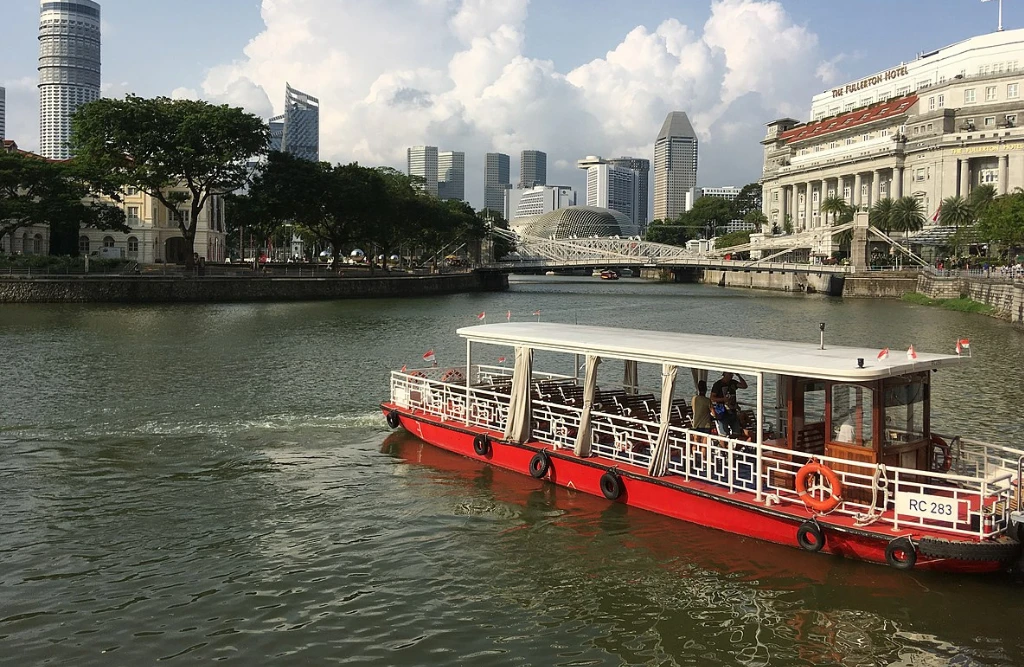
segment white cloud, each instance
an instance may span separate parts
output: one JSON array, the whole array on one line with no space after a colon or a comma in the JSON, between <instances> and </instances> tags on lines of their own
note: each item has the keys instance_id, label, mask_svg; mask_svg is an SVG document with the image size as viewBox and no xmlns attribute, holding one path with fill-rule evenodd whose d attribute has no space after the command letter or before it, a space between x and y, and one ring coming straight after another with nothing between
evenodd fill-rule
<instances>
[{"instance_id":1,"label":"white cloud","mask_svg":"<svg viewBox=\"0 0 1024 667\"><path fill-rule=\"evenodd\" d=\"M715 0L704 26L686 25L672 18L653 28L637 25L603 56L567 72L525 53L527 0L458 0L263 0L262 15L267 28L249 43L240 59L210 70L200 92L207 99L238 104L265 117L282 107L285 80L321 100L321 154L324 159L404 166L406 147L425 143L467 153L467 194L476 205L481 204L483 152L498 150L514 155L524 148L540 148L549 154L549 181L583 184L574 160L589 154L653 156L653 141L667 111L686 110L702 138L700 181L705 184L754 179L759 174L763 123L780 115L805 116L810 97L833 72L836 63L821 63L816 36L790 18L779 2L764 0Z\"/></svg>"}]
</instances>

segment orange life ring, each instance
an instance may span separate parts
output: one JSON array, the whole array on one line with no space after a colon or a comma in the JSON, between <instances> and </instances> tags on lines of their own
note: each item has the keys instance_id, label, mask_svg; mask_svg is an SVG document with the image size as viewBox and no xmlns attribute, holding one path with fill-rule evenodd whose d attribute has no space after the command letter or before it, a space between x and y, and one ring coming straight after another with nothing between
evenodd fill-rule
<instances>
[{"instance_id":1,"label":"orange life ring","mask_svg":"<svg viewBox=\"0 0 1024 667\"><path fill-rule=\"evenodd\" d=\"M449 368L442 374L441 381L446 383L451 382L461 382L465 380L465 375L457 368Z\"/></svg>"},{"instance_id":2,"label":"orange life ring","mask_svg":"<svg viewBox=\"0 0 1024 667\"><path fill-rule=\"evenodd\" d=\"M408 373L409 377L423 378L427 378L427 374L420 370L414 370Z\"/></svg>"},{"instance_id":3,"label":"orange life ring","mask_svg":"<svg viewBox=\"0 0 1024 667\"><path fill-rule=\"evenodd\" d=\"M952 454L950 446L938 435L932 434L930 440L933 447L933 451L932 470L936 472L947 472L951 469L952 461ZM935 466L934 455L936 451L941 451L943 456L941 465Z\"/></svg>"},{"instance_id":4,"label":"orange life ring","mask_svg":"<svg viewBox=\"0 0 1024 667\"><path fill-rule=\"evenodd\" d=\"M795 482L798 495L804 504L809 508L818 512L828 512L836 508L842 501L842 484L837 474L829 468L815 461L811 461L802 467L797 473ZM828 498L818 499L813 497L808 490L808 482L813 475L820 475L827 483L829 487L829 494Z\"/></svg>"}]
</instances>

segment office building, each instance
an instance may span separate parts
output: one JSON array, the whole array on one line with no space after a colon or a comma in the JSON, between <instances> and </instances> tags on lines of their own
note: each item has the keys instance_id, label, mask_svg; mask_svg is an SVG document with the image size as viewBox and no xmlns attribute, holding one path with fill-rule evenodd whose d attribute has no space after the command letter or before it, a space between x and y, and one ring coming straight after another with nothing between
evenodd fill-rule
<instances>
[{"instance_id":1,"label":"office building","mask_svg":"<svg viewBox=\"0 0 1024 667\"><path fill-rule=\"evenodd\" d=\"M311 161L319 161L319 100L286 84L285 113L270 119L271 149L281 151Z\"/></svg>"},{"instance_id":2,"label":"office building","mask_svg":"<svg viewBox=\"0 0 1024 667\"><path fill-rule=\"evenodd\" d=\"M38 84L40 100L40 155L52 159L69 159L70 118L79 106L100 98L101 38L100 5L92 0L64 0L60 2L41 0L39 32Z\"/></svg>"},{"instance_id":3,"label":"office building","mask_svg":"<svg viewBox=\"0 0 1024 667\"><path fill-rule=\"evenodd\" d=\"M627 157L621 157L608 160L608 164L633 169L637 174L637 192L636 221L642 232L646 230L649 220L649 213L650 199L649 195L650 161L646 159Z\"/></svg>"},{"instance_id":4,"label":"office building","mask_svg":"<svg viewBox=\"0 0 1024 667\"><path fill-rule=\"evenodd\" d=\"M5 96L5 87L0 87L0 140L4 140L5 136L6 109Z\"/></svg>"},{"instance_id":5,"label":"office building","mask_svg":"<svg viewBox=\"0 0 1024 667\"><path fill-rule=\"evenodd\" d=\"M687 198L689 194L691 200L697 180L698 156L698 140L686 113L679 111L673 111L668 114L655 142L654 166L654 189L653 218L660 220L673 220L687 210Z\"/></svg>"},{"instance_id":6,"label":"office building","mask_svg":"<svg viewBox=\"0 0 1024 667\"><path fill-rule=\"evenodd\" d=\"M831 226L830 216L820 214L821 201L833 196L841 197L854 207L868 208L880 199L913 196L921 203L927 221L937 221L941 200L952 195L968 196L975 187L991 184L999 195L1024 186L1024 129L1018 126L1024 118L1024 29L983 34L934 51L923 53L913 60L837 87L812 99L809 122L785 118L768 123L764 146L762 210L768 219L765 231L788 224L797 232ZM821 233L821 245L811 251L823 255L835 250L831 234Z\"/></svg>"},{"instance_id":7,"label":"office building","mask_svg":"<svg viewBox=\"0 0 1024 667\"><path fill-rule=\"evenodd\" d=\"M422 180L419 185L425 192L434 196L438 196L438 148L434 146L415 146L407 149L407 174Z\"/></svg>"},{"instance_id":8,"label":"office building","mask_svg":"<svg viewBox=\"0 0 1024 667\"><path fill-rule=\"evenodd\" d=\"M640 176L635 169L615 164L598 156L589 156L577 162L577 167L587 171L587 193L586 205L590 207L605 208L620 212L628 218L632 226L639 230L640 210L643 206L640 200Z\"/></svg>"},{"instance_id":9,"label":"office building","mask_svg":"<svg viewBox=\"0 0 1024 667\"><path fill-rule=\"evenodd\" d=\"M741 189L733 186L724 186L720 187L708 187L699 189L699 197L711 197L725 199L729 201L733 201L739 196Z\"/></svg>"},{"instance_id":10,"label":"office building","mask_svg":"<svg viewBox=\"0 0 1024 667\"><path fill-rule=\"evenodd\" d=\"M504 218L510 221L514 219L539 215L563 208L576 205L576 192L569 186L537 186L532 188L518 188L505 190Z\"/></svg>"},{"instance_id":11,"label":"office building","mask_svg":"<svg viewBox=\"0 0 1024 667\"><path fill-rule=\"evenodd\" d=\"M546 153L538 150L523 150L521 154L519 187L525 189L534 187L540 185L546 185Z\"/></svg>"},{"instance_id":12,"label":"office building","mask_svg":"<svg viewBox=\"0 0 1024 667\"><path fill-rule=\"evenodd\" d=\"M510 188L510 159L507 154L499 153L487 153L485 157L484 192L484 207L497 213L504 211L505 191Z\"/></svg>"},{"instance_id":13,"label":"office building","mask_svg":"<svg viewBox=\"0 0 1024 667\"><path fill-rule=\"evenodd\" d=\"M465 200L465 153L460 151L443 151L438 153L438 197L443 200Z\"/></svg>"}]
</instances>

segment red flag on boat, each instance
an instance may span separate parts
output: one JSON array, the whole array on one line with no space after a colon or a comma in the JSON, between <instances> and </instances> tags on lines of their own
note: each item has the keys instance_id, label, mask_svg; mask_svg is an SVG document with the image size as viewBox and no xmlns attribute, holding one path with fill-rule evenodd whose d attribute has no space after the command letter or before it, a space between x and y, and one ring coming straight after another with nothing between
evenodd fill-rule
<instances>
[{"instance_id":1,"label":"red flag on boat","mask_svg":"<svg viewBox=\"0 0 1024 667\"><path fill-rule=\"evenodd\" d=\"M916 360L918 357L913 345L910 345L907 351L907 358L910 360Z\"/></svg>"},{"instance_id":2,"label":"red flag on boat","mask_svg":"<svg viewBox=\"0 0 1024 667\"><path fill-rule=\"evenodd\" d=\"M436 361L435 355L433 349L429 349L426 353L423 354L423 361L430 363Z\"/></svg>"},{"instance_id":3,"label":"red flag on boat","mask_svg":"<svg viewBox=\"0 0 1024 667\"><path fill-rule=\"evenodd\" d=\"M485 318L485 312L483 311L476 316L478 320L484 320Z\"/></svg>"},{"instance_id":4,"label":"red flag on boat","mask_svg":"<svg viewBox=\"0 0 1024 667\"><path fill-rule=\"evenodd\" d=\"M541 314L541 311L539 310L535 310L533 313L534 316L538 316L538 318Z\"/></svg>"},{"instance_id":5,"label":"red flag on boat","mask_svg":"<svg viewBox=\"0 0 1024 667\"><path fill-rule=\"evenodd\" d=\"M506 361L506 357L504 356L500 356L498 359L498 363L500 364L504 364Z\"/></svg>"},{"instance_id":6,"label":"red flag on boat","mask_svg":"<svg viewBox=\"0 0 1024 667\"><path fill-rule=\"evenodd\" d=\"M964 349L965 350L969 349L969 339L958 339L955 348L956 354L960 355Z\"/></svg>"},{"instance_id":7,"label":"red flag on boat","mask_svg":"<svg viewBox=\"0 0 1024 667\"><path fill-rule=\"evenodd\" d=\"M511 312L509 309L507 312L507 321L510 321L511 317Z\"/></svg>"},{"instance_id":8,"label":"red flag on boat","mask_svg":"<svg viewBox=\"0 0 1024 667\"><path fill-rule=\"evenodd\" d=\"M890 348L886 347L879 352L877 356L877 360L881 361L887 359L889 355L889 349Z\"/></svg>"},{"instance_id":9,"label":"red flag on boat","mask_svg":"<svg viewBox=\"0 0 1024 667\"><path fill-rule=\"evenodd\" d=\"M400 372L405 373L407 369L407 367L404 363L403 365Z\"/></svg>"}]
</instances>

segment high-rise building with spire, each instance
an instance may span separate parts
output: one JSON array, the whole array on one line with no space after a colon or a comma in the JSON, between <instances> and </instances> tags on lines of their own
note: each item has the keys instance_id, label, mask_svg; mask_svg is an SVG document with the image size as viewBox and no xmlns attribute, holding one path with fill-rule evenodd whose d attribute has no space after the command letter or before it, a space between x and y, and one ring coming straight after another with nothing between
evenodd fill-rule
<instances>
[{"instance_id":1,"label":"high-rise building with spire","mask_svg":"<svg viewBox=\"0 0 1024 667\"><path fill-rule=\"evenodd\" d=\"M100 5L92 0L63 0L59 2L40 0L38 83L40 102L40 132L39 151L42 156L52 159L69 159L70 120L77 107L100 98L101 50L101 36Z\"/></svg>"},{"instance_id":2,"label":"high-rise building with spire","mask_svg":"<svg viewBox=\"0 0 1024 667\"><path fill-rule=\"evenodd\" d=\"M673 111L668 114L655 142L654 163L654 191L653 218L659 220L673 220L687 210L687 197L692 197L697 181L698 153L698 141L694 130L686 114L680 111Z\"/></svg>"}]
</instances>

